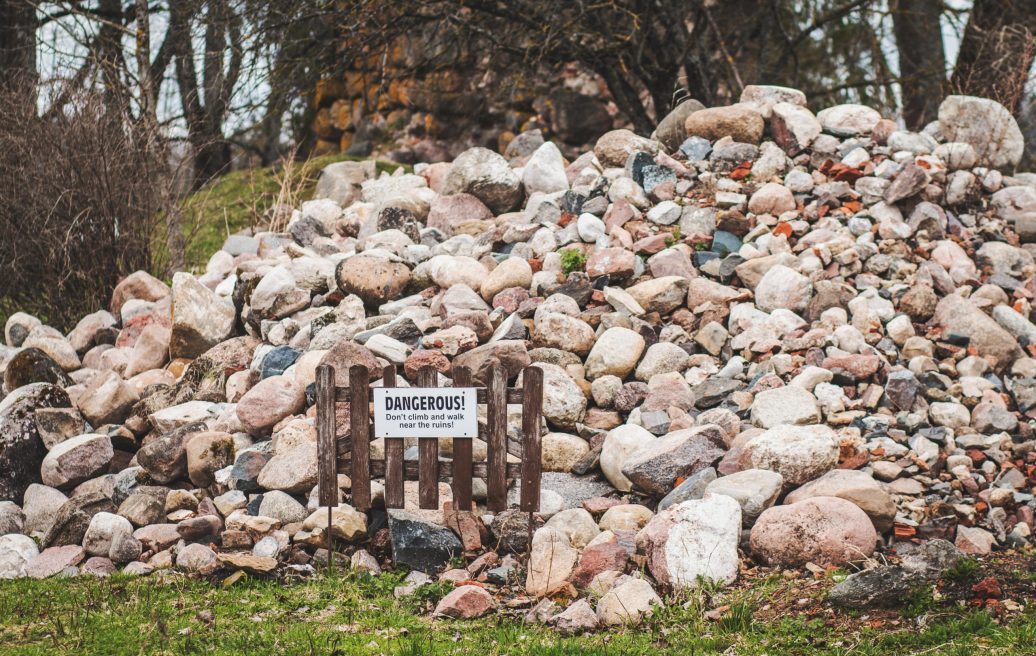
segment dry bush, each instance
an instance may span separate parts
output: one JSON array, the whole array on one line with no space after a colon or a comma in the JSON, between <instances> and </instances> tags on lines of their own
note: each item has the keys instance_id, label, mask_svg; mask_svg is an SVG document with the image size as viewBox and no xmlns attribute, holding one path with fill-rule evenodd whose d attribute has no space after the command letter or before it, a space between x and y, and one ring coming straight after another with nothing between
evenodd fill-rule
<instances>
[{"instance_id":1,"label":"dry bush","mask_svg":"<svg viewBox=\"0 0 1036 656\"><path fill-rule=\"evenodd\" d=\"M137 269L153 269L162 207L168 198L171 179L169 168L162 160L158 140L116 108L123 104L95 92L77 92L63 112L41 117L37 109L35 93L30 89L9 89L0 93L0 319L16 310L31 312L52 326L68 328L83 314L105 307L112 289L121 277Z\"/></svg>"}]
</instances>

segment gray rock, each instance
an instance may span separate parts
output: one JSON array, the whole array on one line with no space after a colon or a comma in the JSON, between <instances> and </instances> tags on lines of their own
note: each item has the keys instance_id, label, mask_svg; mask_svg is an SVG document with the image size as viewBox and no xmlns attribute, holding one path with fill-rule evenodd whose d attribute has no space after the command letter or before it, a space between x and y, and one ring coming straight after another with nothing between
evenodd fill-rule
<instances>
[{"instance_id":1,"label":"gray rock","mask_svg":"<svg viewBox=\"0 0 1036 656\"><path fill-rule=\"evenodd\" d=\"M680 485L675 488L660 501L657 509L659 513L671 506L689 500L696 500L702 498L708 486L717 479L717 473L715 467L707 467L686 478Z\"/></svg>"},{"instance_id":2,"label":"gray rock","mask_svg":"<svg viewBox=\"0 0 1036 656\"><path fill-rule=\"evenodd\" d=\"M11 501L0 501L0 535L16 533L22 533L25 526L25 516L21 508L15 503Z\"/></svg>"},{"instance_id":3,"label":"gray rock","mask_svg":"<svg viewBox=\"0 0 1036 656\"><path fill-rule=\"evenodd\" d=\"M390 510L389 515L389 527L393 559L396 566L402 566L428 573L433 573L443 568L453 557L463 552L463 546L458 537L450 530L444 527L430 523L413 514L398 510Z\"/></svg>"},{"instance_id":4,"label":"gray rock","mask_svg":"<svg viewBox=\"0 0 1036 656\"><path fill-rule=\"evenodd\" d=\"M750 527L762 512L773 505L783 488L783 477L777 472L759 469L747 469L716 479L707 485L705 492L728 496L736 500L740 506L743 526Z\"/></svg>"},{"instance_id":5,"label":"gray rock","mask_svg":"<svg viewBox=\"0 0 1036 656\"><path fill-rule=\"evenodd\" d=\"M676 431L649 443L637 450L626 460L621 472L632 482L634 489L661 497L671 491L677 478L690 476L710 466L726 453L722 432L715 424Z\"/></svg>"}]
</instances>

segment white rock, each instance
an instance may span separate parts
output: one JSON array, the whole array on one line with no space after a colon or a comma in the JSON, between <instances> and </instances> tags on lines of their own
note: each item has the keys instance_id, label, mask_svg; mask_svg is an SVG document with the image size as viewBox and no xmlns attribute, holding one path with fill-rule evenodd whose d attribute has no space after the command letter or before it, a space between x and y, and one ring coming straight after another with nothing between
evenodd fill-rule
<instances>
[{"instance_id":1,"label":"white rock","mask_svg":"<svg viewBox=\"0 0 1036 656\"><path fill-rule=\"evenodd\" d=\"M807 277L784 265L778 264L769 269L760 281L755 290L755 305L768 313L777 309L787 309L793 312L801 312L806 309L812 296L812 284Z\"/></svg>"},{"instance_id":2,"label":"white rock","mask_svg":"<svg viewBox=\"0 0 1036 656\"><path fill-rule=\"evenodd\" d=\"M560 151L554 143L547 141L537 148L530 157L525 166L522 175L522 180L527 196L537 192L548 194L567 190L569 185L565 170L565 164L564 159Z\"/></svg>"},{"instance_id":3,"label":"white rock","mask_svg":"<svg viewBox=\"0 0 1036 656\"><path fill-rule=\"evenodd\" d=\"M640 448L656 439L654 435L643 428L632 424L625 424L609 431L603 443L600 460L600 467L608 481L618 490L627 492L632 489L632 482L622 473L622 469L630 457Z\"/></svg>"},{"instance_id":4,"label":"white rock","mask_svg":"<svg viewBox=\"0 0 1036 656\"><path fill-rule=\"evenodd\" d=\"M648 582L642 579L627 576L620 578L610 590L598 601L596 609L598 621L604 626L615 626L637 624L657 606L663 602Z\"/></svg>"},{"instance_id":5,"label":"white rock","mask_svg":"<svg viewBox=\"0 0 1036 656\"><path fill-rule=\"evenodd\" d=\"M28 536L17 534L0 535L0 579L12 579L24 577L26 573L26 566L39 555L39 550L34 540Z\"/></svg>"},{"instance_id":6,"label":"white rock","mask_svg":"<svg viewBox=\"0 0 1036 656\"><path fill-rule=\"evenodd\" d=\"M589 213L582 213L577 220L577 231L580 238L585 242L595 242L605 234L606 227L603 221L594 215Z\"/></svg>"},{"instance_id":7,"label":"white rock","mask_svg":"<svg viewBox=\"0 0 1036 656\"><path fill-rule=\"evenodd\" d=\"M839 446L838 437L832 429L824 425L800 426L778 425L753 438L744 447L749 454L752 467L774 471L782 475L786 482L796 486L823 475L837 465Z\"/></svg>"},{"instance_id":8,"label":"white rock","mask_svg":"<svg viewBox=\"0 0 1036 656\"><path fill-rule=\"evenodd\" d=\"M1015 119L1005 107L994 100L969 96L952 95L945 98L939 108L938 115L939 129L948 142L962 142L970 144L976 150L979 164L999 169L1013 169L1020 161L1024 151L1024 139Z\"/></svg>"},{"instance_id":9,"label":"white rock","mask_svg":"<svg viewBox=\"0 0 1036 656\"><path fill-rule=\"evenodd\" d=\"M131 536L134 530L129 520L124 517L115 514L104 512L99 512L92 517L83 540L83 547L88 555L108 557L113 543L119 535Z\"/></svg>"},{"instance_id":10,"label":"white rock","mask_svg":"<svg viewBox=\"0 0 1036 656\"><path fill-rule=\"evenodd\" d=\"M640 334L627 328L616 326L607 330L600 336L586 359L586 374L589 381L605 375L613 375L624 378L634 369L645 347L645 340Z\"/></svg>"},{"instance_id":11,"label":"white rock","mask_svg":"<svg viewBox=\"0 0 1036 656\"><path fill-rule=\"evenodd\" d=\"M790 385L783 387L762 391L756 394L751 407L751 415L752 423L763 428L770 428L782 424L811 424L819 422L821 417L816 398L803 387Z\"/></svg>"}]
</instances>

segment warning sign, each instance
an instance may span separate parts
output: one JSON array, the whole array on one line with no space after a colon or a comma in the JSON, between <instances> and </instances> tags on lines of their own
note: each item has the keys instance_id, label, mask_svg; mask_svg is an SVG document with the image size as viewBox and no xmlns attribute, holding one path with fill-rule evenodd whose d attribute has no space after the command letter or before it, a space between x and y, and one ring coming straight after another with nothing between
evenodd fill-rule
<instances>
[{"instance_id":1,"label":"warning sign","mask_svg":"<svg viewBox=\"0 0 1036 656\"><path fill-rule=\"evenodd\" d=\"M374 438L403 438L478 437L477 417L477 388L374 388Z\"/></svg>"}]
</instances>

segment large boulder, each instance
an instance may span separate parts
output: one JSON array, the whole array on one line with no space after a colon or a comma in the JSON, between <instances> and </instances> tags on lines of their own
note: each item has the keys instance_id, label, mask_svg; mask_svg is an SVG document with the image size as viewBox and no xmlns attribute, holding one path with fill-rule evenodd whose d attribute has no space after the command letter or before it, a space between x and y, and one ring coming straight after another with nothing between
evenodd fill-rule
<instances>
[{"instance_id":1,"label":"large boulder","mask_svg":"<svg viewBox=\"0 0 1036 656\"><path fill-rule=\"evenodd\" d=\"M896 507L891 495L884 485L875 480L871 475L863 471L835 469L789 493L785 499L785 503L793 504L806 499L820 496L842 498L855 504L867 513L879 533L883 533L891 528L896 515Z\"/></svg>"},{"instance_id":2,"label":"large boulder","mask_svg":"<svg viewBox=\"0 0 1036 656\"><path fill-rule=\"evenodd\" d=\"M20 502L30 484L41 482L40 468L47 451L39 434L35 418L35 411L42 408L67 407L71 404L68 395L61 387L47 383L34 383L17 389L0 401L0 470L3 474L0 478L0 499Z\"/></svg>"},{"instance_id":3,"label":"large boulder","mask_svg":"<svg viewBox=\"0 0 1036 656\"><path fill-rule=\"evenodd\" d=\"M140 400L137 390L113 371L98 373L77 398L76 405L89 422L94 426L121 423L125 420L133 406Z\"/></svg>"},{"instance_id":4,"label":"large boulder","mask_svg":"<svg viewBox=\"0 0 1036 656\"><path fill-rule=\"evenodd\" d=\"M778 472L786 482L793 485L801 485L828 472L837 465L839 441L836 433L826 425L799 426L778 425L750 439L744 447L752 467Z\"/></svg>"},{"instance_id":5,"label":"large boulder","mask_svg":"<svg viewBox=\"0 0 1036 656\"><path fill-rule=\"evenodd\" d=\"M215 472L234 463L235 451L234 437L229 433L214 431L195 434L187 440L185 448L187 463L188 476L192 483L200 487L207 487L215 483Z\"/></svg>"},{"instance_id":6,"label":"large boulder","mask_svg":"<svg viewBox=\"0 0 1036 656\"><path fill-rule=\"evenodd\" d=\"M84 434L64 441L58 444L47 454L41 465L41 475L44 484L60 489L69 489L107 470L114 455L111 439L107 435L97 434Z\"/></svg>"},{"instance_id":7,"label":"large boulder","mask_svg":"<svg viewBox=\"0 0 1036 656\"><path fill-rule=\"evenodd\" d=\"M687 133L685 124L688 116L695 112L706 108L702 103L694 99L688 99L681 102L674 108L661 120L656 128L654 136L670 152L677 150L687 137Z\"/></svg>"},{"instance_id":8,"label":"large boulder","mask_svg":"<svg viewBox=\"0 0 1036 656\"><path fill-rule=\"evenodd\" d=\"M512 379L531 362L525 342L521 340L499 340L481 346L456 356L453 361L453 366L465 366L472 370L473 377L476 381L484 383L488 380L489 370L492 365L497 364L503 368L508 379Z\"/></svg>"},{"instance_id":9,"label":"large boulder","mask_svg":"<svg viewBox=\"0 0 1036 656\"><path fill-rule=\"evenodd\" d=\"M754 398L751 409L752 423L763 428L770 428L783 424L814 424L821 420L820 409L816 398L807 390L801 387L789 385L759 392Z\"/></svg>"},{"instance_id":10,"label":"large boulder","mask_svg":"<svg viewBox=\"0 0 1036 656\"><path fill-rule=\"evenodd\" d=\"M140 466L156 483L163 484L171 483L187 475L187 465L186 444L189 438L193 435L207 430L205 424L200 422L187 424L161 435L145 444L137 453L137 461Z\"/></svg>"},{"instance_id":11,"label":"large boulder","mask_svg":"<svg viewBox=\"0 0 1036 656\"><path fill-rule=\"evenodd\" d=\"M458 537L449 529L429 522L414 514L397 510L389 511L389 528L393 561L396 566L403 566L428 573L433 573L443 568L453 557L462 554L463 545Z\"/></svg>"},{"instance_id":12,"label":"large boulder","mask_svg":"<svg viewBox=\"0 0 1036 656\"><path fill-rule=\"evenodd\" d=\"M582 420L586 409L587 400L578 384L559 365L538 362L535 366L543 370L543 416L553 425L563 429L574 429L577 423Z\"/></svg>"},{"instance_id":13,"label":"large boulder","mask_svg":"<svg viewBox=\"0 0 1036 656\"><path fill-rule=\"evenodd\" d=\"M773 505L783 489L784 479L779 473L761 469L746 469L711 481L705 488L705 493L728 496L738 502L741 509L742 522L745 527L750 527L762 512Z\"/></svg>"},{"instance_id":14,"label":"large boulder","mask_svg":"<svg viewBox=\"0 0 1036 656\"><path fill-rule=\"evenodd\" d=\"M729 136L736 142L757 144L761 141L765 127L762 115L752 106L746 103L739 103L731 106L707 108L692 113L685 119L685 131L687 136L697 136L713 141Z\"/></svg>"},{"instance_id":15,"label":"large boulder","mask_svg":"<svg viewBox=\"0 0 1036 656\"><path fill-rule=\"evenodd\" d=\"M17 534L0 535L0 579L13 579L27 576L27 567L39 554L39 550L34 540L28 536Z\"/></svg>"},{"instance_id":16,"label":"large boulder","mask_svg":"<svg viewBox=\"0 0 1036 656\"><path fill-rule=\"evenodd\" d=\"M623 476L630 481L634 489L658 497L663 496L672 490L677 479L686 478L710 466L726 452L722 431L715 425L711 424L672 432L660 438L647 442L627 457L621 471Z\"/></svg>"},{"instance_id":17,"label":"large boulder","mask_svg":"<svg viewBox=\"0 0 1036 656\"><path fill-rule=\"evenodd\" d=\"M937 304L933 321L943 329L945 334L951 334L967 338L970 346L997 371L1003 371L1012 365L1023 353L1016 339L989 316L976 306L974 302L957 294L948 294Z\"/></svg>"},{"instance_id":18,"label":"large boulder","mask_svg":"<svg viewBox=\"0 0 1036 656\"><path fill-rule=\"evenodd\" d=\"M623 576L618 579L607 593L605 593L597 603L596 611L598 622L605 626L628 626L638 624L658 606L662 605L662 600L647 581L629 576Z\"/></svg>"},{"instance_id":19,"label":"large boulder","mask_svg":"<svg viewBox=\"0 0 1036 656\"><path fill-rule=\"evenodd\" d=\"M939 128L946 141L971 144L978 156L980 165L1011 171L1018 165L1024 152L1024 139L1017 123L1009 110L994 100L970 96L950 95L941 103L938 113Z\"/></svg>"},{"instance_id":20,"label":"large boulder","mask_svg":"<svg viewBox=\"0 0 1036 656\"><path fill-rule=\"evenodd\" d=\"M754 556L768 566L799 567L811 562L822 567L843 565L868 558L874 551L878 539L873 524L865 512L852 502L833 497L815 497L789 505L774 506L761 514L751 531L750 544Z\"/></svg>"},{"instance_id":21,"label":"large boulder","mask_svg":"<svg viewBox=\"0 0 1036 656\"><path fill-rule=\"evenodd\" d=\"M266 434L278 422L301 409L305 399L305 390L296 384L292 376L281 376L272 376L261 381L247 391L238 402L236 410L237 417L248 432L254 435Z\"/></svg>"},{"instance_id":22,"label":"large boulder","mask_svg":"<svg viewBox=\"0 0 1036 656\"><path fill-rule=\"evenodd\" d=\"M528 594L535 596L543 596L554 592L564 584L575 569L578 557L578 551L570 545L567 537L553 528L544 526L534 533L525 587Z\"/></svg>"},{"instance_id":23,"label":"large boulder","mask_svg":"<svg viewBox=\"0 0 1036 656\"><path fill-rule=\"evenodd\" d=\"M170 358L196 358L212 347L230 337L234 329L235 311L232 304L216 295L213 291L203 285L191 273L174 273L172 291L172 328L169 345Z\"/></svg>"},{"instance_id":24,"label":"large boulder","mask_svg":"<svg viewBox=\"0 0 1036 656\"><path fill-rule=\"evenodd\" d=\"M356 255L342 260L337 266L335 274L338 287L344 294L354 294L363 300L368 305L377 306L399 297L409 282L411 276L410 269L403 263L371 255Z\"/></svg>"},{"instance_id":25,"label":"large boulder","mask_svg":"<svg viewBox=\"0 0 1036 656\"><path fill-rule=\"evenodd\" d=\"M597 340L586 359L586 374L588 379L592 380L607 375L613 375L623 379L634 370L646 344L644 338L638 333L627 328L616 326L605 331Z\"/></svg>"},{"instance_id":26,"label":"large boulder","mask_svg":"<svg viewBox=\"0 0 1036 656\"><path fill-rule=\"evenodd\" d=\"M167 298L171 293L168 285L144 271L137 271L122 279L113 290L110 306L110 313L119 318L124 304L130 300L138 300L148 302L156 302Z\"/></svg>"},{"instance_id":27,"label":"large boulder","mask_svg":"<svg viewBox=\"0 0 1036 656\"><path fill-rule=\"evenodd\" d=\"M551 142L545 142L535 150L528 160L523 170L522 181L527 195L537 192L548 194L564 191L569 188L568 180L565 171L565 161L558 147Z\"/></svg>"},{"instance_id":28,"label":"large boulder","mask_svg":"<svg viewBox=\"0 0 1036 656\"><path fill-rule=\"evenodd\" d=\"M522 198L523 192L520 179L502 156L486 148L476 147L463 152L454 160L444 183L442 194L468 193L476 197L497 214L509 211L515 207Z\"/></svg>"},{"instance_id":29,"label":"large boulder","mask_svg":"<svg viewBox=\"0 0 1036 656\"><path fill-rule=\"evenodd\" d=\"M72 381L59 364L41 350L37 348L22 348L10 358L5 369L3 380L4 388L10 393L21 387L35 383L48 383L64 387L70 386Z\"/></svg>"},{"instance_id":30,"label":"large boulder","mask_svg":"<svg viewBox=\"0 0 1036 656\"><path fill-rule=\"evenodd\" d=\"M637 544L647 556L648 569L659 583L677 588L696 588L702 580L725 584L733 582L738 574L738 546L741 529L741 510L736 500L721 494L706 494L703 499L686 501L671 506L654 517L637 536Z\"/></svg>"},{"instance_id":31,"label":"large boulder","mask_svg":"<svg viewBox=\"0 0 1036 656\"><path fill-rule=\"evenodd\" d=\"M346 161L333 163L325 167L318 178L314 195L314 200L325 199L331 200L342 207L348 207L353 201L358 200L361 192L361 184L366 180L372 178L376 175L375 160L367 160L360 162Z\"/></svg>"}]
</instances>

